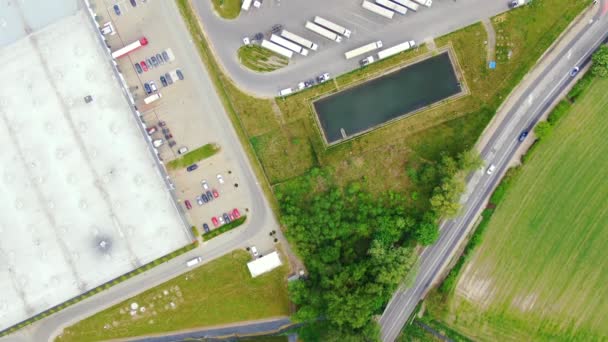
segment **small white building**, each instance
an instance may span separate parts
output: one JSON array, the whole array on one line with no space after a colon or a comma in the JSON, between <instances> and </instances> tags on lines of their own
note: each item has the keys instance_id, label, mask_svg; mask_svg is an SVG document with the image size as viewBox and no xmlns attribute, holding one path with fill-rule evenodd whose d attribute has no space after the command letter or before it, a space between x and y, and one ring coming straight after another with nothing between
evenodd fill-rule
<instances>
[{"instance_id":1,"label":"small white building","mask_svg":"<svg viewBox=\"0 0 608 342\"><path fill-rule=\"evenodd\" d=\"M282 265L279 255L276 251L268 254L262 257L248 263L247 265L252 276L252 277L256 277L262 274L270 271Z\"/></svg>"}]
</instances>

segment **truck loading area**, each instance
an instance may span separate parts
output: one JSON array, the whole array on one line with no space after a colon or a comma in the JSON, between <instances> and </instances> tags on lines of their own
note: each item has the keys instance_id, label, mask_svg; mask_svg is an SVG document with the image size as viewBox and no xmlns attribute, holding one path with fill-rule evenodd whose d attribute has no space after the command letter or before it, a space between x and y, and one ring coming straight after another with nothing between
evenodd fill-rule
<instances>
[{"instance_id":1,"label":"truck loading area","mask_svg":"<svg viewBox=\"0 0 608 342\"><path fill-rule=\"evenodd\" d=\"M427 59L385 75L315 101L313 105L320 126L327 143L333 144L374 129L393 120L408 116L419 110L462 92L462 90L448 52Z\"/></svg>"},{"instance_id":2,"label":"truck loading area","mask_svg":"<svg viewBox=\"0 0 608 342\"><path fill-rule=\"evenodd\" d=\"M42 2L13 2L0 5L0 12L7 13L0 41L0 70L6 82L0 89L0 141L4 149L0 156L0 262L3 266L0 270L0 331L173 251L190 242L189 234L164 184L142 131L112 69L109 55L103 49L89 15L78 0L48 1L49 11L41 10Z\"/></svg>"}]
</instances>

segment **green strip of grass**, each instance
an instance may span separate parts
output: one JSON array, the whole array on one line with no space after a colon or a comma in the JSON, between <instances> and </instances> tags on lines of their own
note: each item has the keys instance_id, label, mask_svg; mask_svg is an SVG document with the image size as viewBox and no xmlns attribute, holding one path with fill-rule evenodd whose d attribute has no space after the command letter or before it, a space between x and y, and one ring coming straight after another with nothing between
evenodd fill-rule
<instances>
[{"instance_id":1,"label":"green strip of grass","mask_svg":"<svg viewBox=\"0 0 608 342\"><path fill-rule=\"evenodd\" d=\"M270 72L281 68L285 66L289 63L289 59L274 52L257 45L245 45L238 49L237 53L239 60L245 67L258 72Z\"/></svg>"},{"instance_id":2,"label":"green strip of grass","mask_svg":"<svg viewBox=\"0 0 608 342\"><path fill-rule=\"evenodd\" d=\"M234 19L238 17L240 13L241 9L241 0L212 0L213 5L215 10L222 18L227 19Z\"/></svg>"},{"instance_id":3,"label":"green strip of grass","mask_svg":"<svg viewBox=\"0 0 608 342\"><path fill-rule=\"evenodd\" d=\"M249 253L239 250L196 268L191 271L111 307L65 329L55 341L95 341L163 333L179 330L273 317L289 315L289 305L286 282L288 266L284 265L273 271L255 278L251 277L245 264L252 259ZM138 311L134 317L130 313L130 305L134 302L145 308L144 312Z\"/></svg>"},{"instance_id":4,"label":"green strip of grass","mask_svg":"<svg viewBox=\"0 0 608 342\"><path fill-rule=\"evenodd\" d=\"M246 220L246 216L243 216L226 224L216 229L212 230L208 233L203 234L202 237L204 241L207 241L227 231L234 229L239 226L243 224Z\"/></svg>"},{"instance_id":5,"label":"green strip of grass","mask_svg":"<svg viewBox=\"0 0 608 342\"><path fill-rule=\"evenodd\" d=\"M180 157L167 163L167 167L174 170L176 169L183 168L215 155L220 149L219 145L213 144L206 144L196 149L191 151Z\"/></svg>"}]
</instances>

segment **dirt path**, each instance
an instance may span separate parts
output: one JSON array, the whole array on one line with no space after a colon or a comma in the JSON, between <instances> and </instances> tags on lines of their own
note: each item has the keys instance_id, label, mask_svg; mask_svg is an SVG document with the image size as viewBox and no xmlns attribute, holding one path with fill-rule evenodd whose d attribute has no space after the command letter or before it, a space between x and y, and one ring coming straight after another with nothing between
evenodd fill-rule
<instances>
[{"instance_id":1,"label":"dirt path","mask_svg":"<svg viewBox=\"0 0 608 342\"><path fill-rule=\"evenodd\" d=\"M482 20L483 25L487 33L488 38L486 42L487 50L487 60L488 62L492 61L495 61L495 54L496 38L496 34L493 26L489 18L487 18Z\"/></svg>"}]
</instances>

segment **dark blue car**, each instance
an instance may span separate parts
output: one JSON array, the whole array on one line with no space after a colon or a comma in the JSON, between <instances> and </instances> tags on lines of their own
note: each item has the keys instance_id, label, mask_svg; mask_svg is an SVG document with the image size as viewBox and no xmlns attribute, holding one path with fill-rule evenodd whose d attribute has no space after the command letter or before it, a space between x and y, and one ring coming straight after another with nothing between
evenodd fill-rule
<instances>
[{"instance_id":1,"label":"dark blue car","mask_svg":"<svg viewBox=\"0 0 608 342\"><path fill-rule=\"evenodd\" d=\"M207 223L203 223L203 228L205 232L206 233L210 232L210 228L208 224Z\"/></svg>"},{"instance_id":2,"label":"dark blue car","mask_svg":"<svg viewBox=\"0 0 608 342\"><path fill-rule=\"evenodd\" d=\"M115 4L113 7L114 10L116 15L119 16L121 15L121 11L119 5Z\"/></svg>"},{"instance_id":3,"label":"dark blue car","mask_svg":"<svg viewBox=\"0 0 608 342\"><path fill-rule=\"evenodd\" d=\"M528 135L529 132L527 131L528 130L524 131L520 134L518 138L519 142L523 142Z\"/></svg>"},{"instance_id":4,"label":"dark blue car","mask_svg":"<svg viewBox=\"0 0 608 342\"><path fill-rule=\"evenodd\" d=\"M187 171L190 172L195 170L199 167L198 166L197 164L193 164L187 167Z\"/></svg>"}]
</instances>

